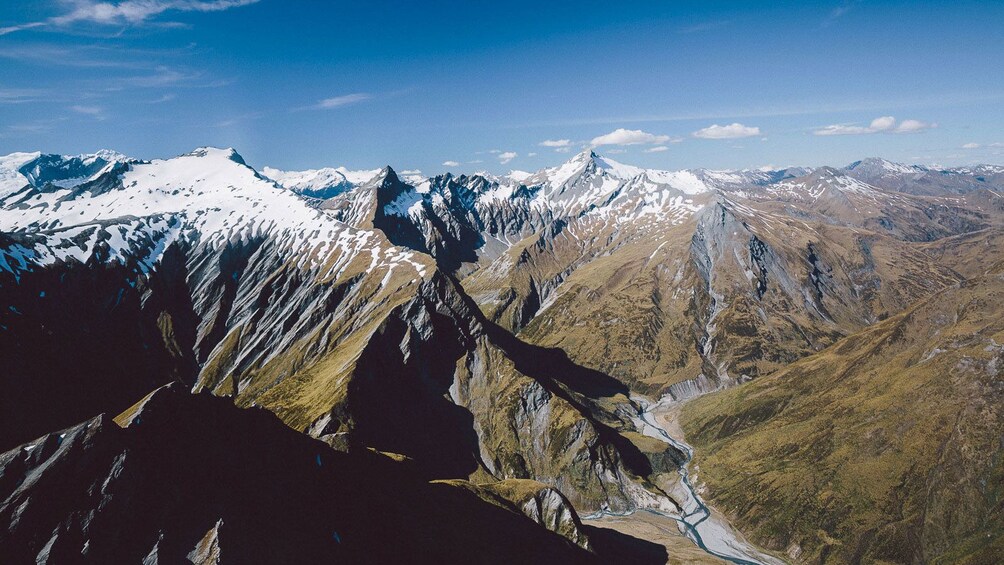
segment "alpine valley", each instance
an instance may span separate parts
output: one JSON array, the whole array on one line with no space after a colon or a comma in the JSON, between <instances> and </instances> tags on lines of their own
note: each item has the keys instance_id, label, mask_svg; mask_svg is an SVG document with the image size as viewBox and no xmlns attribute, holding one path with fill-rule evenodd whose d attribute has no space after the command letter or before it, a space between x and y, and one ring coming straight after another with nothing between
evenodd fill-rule
<instances>
[{"instance_id":1,"label":"alpine valley","mask_svg":"<svg viewBox=\"0 0 1004 565\"><path fill-rule=\"evenodd\" d=\"M0 158L0 551L9 563L627 562L646 563L996 563L1004 552L1004 167L929 168L870 158L842 167L725 171L640 169L585 150L559 166L538 171L426 177L384 169L255 170L233 149L201 148L173 159L144 161L107 150L79 157L20 152Z\"/></svg>"}]
</instances>

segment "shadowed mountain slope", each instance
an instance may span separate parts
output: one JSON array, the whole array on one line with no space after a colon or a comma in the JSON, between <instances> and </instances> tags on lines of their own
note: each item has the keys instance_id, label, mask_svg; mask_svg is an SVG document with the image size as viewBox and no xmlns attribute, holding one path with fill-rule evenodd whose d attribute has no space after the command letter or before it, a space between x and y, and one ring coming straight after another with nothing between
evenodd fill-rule
<instances>
[{"instance_id":1,"label":"shadowed mountain slope","mask_svg":"<svg viewBox=\"0 0 1004 565\"><path fill-rule=\"evenodd\" d=\"M513 481L477 486L461 481L430 484L417 476L408 461L356 446L345 453L290 429L262 409L240 410L223 399L204 394L192 395L174 384L157 390L117 419L124 429L104 415L0 455L0 522L5 530L0 546L6 562L87 563L239 563L262 562L316 563L329 562L378 563L426 560L437 562L507 563L540 560L563 563L602 563L570 504L558 492L534 481ZM647 550L642 542L604 538L601 547L621 551Z\"/></svg>"}]
</instances>

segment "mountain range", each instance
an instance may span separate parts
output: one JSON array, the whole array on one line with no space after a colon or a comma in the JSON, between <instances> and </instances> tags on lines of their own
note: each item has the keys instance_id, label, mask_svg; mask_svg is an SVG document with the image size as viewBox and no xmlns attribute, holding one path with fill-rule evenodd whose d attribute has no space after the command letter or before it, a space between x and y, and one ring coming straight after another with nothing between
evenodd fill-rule
<instances>
[{"instance_id":1,"label":"mountain range","mask_svg":"<svg viewBox=\"0 0 1004 565\"><path fill-rule=\"evenodd\" d=\"M255 170L233 149L201 148L173 159L144 161L110 151L78 156L19 153L0 158L0 355L0 452L0 553L40 562L241 562L268 553L273 561L314 562L336 559L382 562L422 552L439 561L597 561L674 559L673 548L591 524L582 517L647 512L670 519L711 558L738 562L982 562L1004 549L1000 394L1004 167L929 168L869 158L844 167L729 171L640 169L585 150L560 166L529 173L421 176L384 169ZM654 405L673 407L681 425L676 438L654 432L648 418ZM722 528L713 536L685 519L704 498L714 506Z\"/></svg>"}]
</instances>

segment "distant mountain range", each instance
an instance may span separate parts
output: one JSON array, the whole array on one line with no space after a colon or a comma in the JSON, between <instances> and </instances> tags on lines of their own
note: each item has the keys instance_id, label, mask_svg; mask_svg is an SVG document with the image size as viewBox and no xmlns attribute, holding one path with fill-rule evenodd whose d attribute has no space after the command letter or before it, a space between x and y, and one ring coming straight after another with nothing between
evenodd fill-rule
<instances>
[{"instance_id":1,"label":"distant mountain range","mask_svg":"<svg viewBox=\"0 0 1004 565\"><path fill-rule=\"evenodd\" d=\"M1004 221L1004 167L928 168L869 158L844 167L728 171L640 169L585 150L560 166L529 173L422 176L379 170L255 171L232 149L203 148L172 159L145 161L106 151L80 157L22 153L0 157L0 353L4 368L0 388L0 521L0 553L60 563L79 553L95 562L146 559L240 562L268 535L298 558L394 558L379 536L422 520L423 508L445 526L411 530L400 551L435 551L427 537L443 538L442 559L470 558L479 549L444 532L456 515L480 516L503 529L473 528L469 535L494 548L529 539L556 561L610 560L611 551L665 561L650 545L583 525L577 514L646 510L681 516L677 471L691 456L639 424L648 400L685 401L683 422L711 499L762 547L788 559L911 562L975 559L1004 547L999 363ZM300 500L319 519L295 528L242 517L253 493L269 489L269 482L241 476L229 459L256 466L265 452L284 454ZM371 489L381 513L406 512L407 520L323 515L327 503L363 515ZM256 512L293 512L269 493ZM150 492L159 481L174 482L178 500ZM499 562L527 557L518 548L497 552ZM142 521L132 521L137 505L157 510ZM965 500L966 518L949 501L954 492ZM187 467L205 464L210 475L204 481ZM131 543L113 549L110 539L127 534Z\"/></svg>"}]
</instances>

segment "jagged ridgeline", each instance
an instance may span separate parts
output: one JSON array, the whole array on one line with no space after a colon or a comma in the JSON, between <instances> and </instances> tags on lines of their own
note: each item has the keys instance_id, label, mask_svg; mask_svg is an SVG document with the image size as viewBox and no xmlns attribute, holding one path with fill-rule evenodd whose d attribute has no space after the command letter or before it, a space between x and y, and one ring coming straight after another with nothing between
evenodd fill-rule
<instances>
[{"instance_id":1,"label":"jagged ridgeline","mask_svg":"<svg viewBox=\"0 0 1004 565\"><path fill-rule=\"evenodd\" d=\"M146 162L109 152L77 157L17 153L0 159L0 344L3 362L0 449L6 450L104 413L116 415L162 385L226 397L240 408L264 408L292 428L349 454L368 448L406 458L416 478L468 481L460 487L486 500L485 486L501 480L531 479L554 488L579 511L676 508L663 483L686 458L673 447L638 433L633 395L684 399L776 372L963 280L980 260L971 251L957 264L944 261L948 241L970 249L1001 234L1003 168L932 170L871 160L846 167L768 171L662 171L634 168L585 151L559 167L528 173L401 177L391 170L254 171L235 151L206 148L176 158Z\"/></svg>"}]
</instances>

